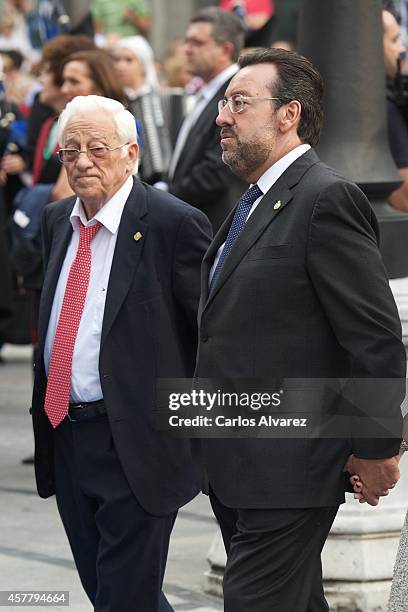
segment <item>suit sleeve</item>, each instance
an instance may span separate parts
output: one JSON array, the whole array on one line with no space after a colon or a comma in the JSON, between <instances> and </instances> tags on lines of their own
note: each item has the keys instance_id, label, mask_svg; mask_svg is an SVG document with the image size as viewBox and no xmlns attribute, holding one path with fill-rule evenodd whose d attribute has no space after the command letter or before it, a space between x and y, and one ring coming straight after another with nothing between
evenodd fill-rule
<instances>
[{"instance_id":1,"label":"suit sleeve","mask_svg":"<svg viewBox=\"0 0 408 612\"><path fill-rule=\"evenodd\" d=\"M185 321L196 336L197 326L197 316L200 293L200 278L201 264L212 237L212 228L208 219L202 212L190 207L189 213L185 215L179 227L174 254L173 269L173 289L175 297L186 317Z\"/></svg>"},{"instance_id":2,"label":"suit sleeve","mask_svg":"<svg viewBox=\"0 0 408 612\"><path fill-rule=\"evenodd\" d=\"M404 347L401 338L401 327L397 309L389 285L378 247L377 236L377 222L368 200L355 184L339 181L322 191L316 201L310 225L307 260L311 280L339 343L348 355L350 366L350 378L346 385L345 393L351 407L351 437L353 452L357 457L370 459L390 457L398 453L400 439L395 432L401 431L401 413L400 406L405 393L405 376L406 360Z\"/></svg>"},{"instance_id":3,"label":"suit sleeve","mask_svg":"<svg viewBox=\"0 0 408 612\"><path fill-rule=\"evenodd\" d=\"M214 126L211 127L211 132L205 147L201 152L200 161L194 164L189 172L173 181L169 185L169 191L177 197L198 207L213 203L214 207L217 206L217 197L213 197L218 193L222 194L229 186L232 181L236 180L230 169L226 166L222 160L220 142L220 130L216 125L214 116Z\"/></svg>"}]
</instances>

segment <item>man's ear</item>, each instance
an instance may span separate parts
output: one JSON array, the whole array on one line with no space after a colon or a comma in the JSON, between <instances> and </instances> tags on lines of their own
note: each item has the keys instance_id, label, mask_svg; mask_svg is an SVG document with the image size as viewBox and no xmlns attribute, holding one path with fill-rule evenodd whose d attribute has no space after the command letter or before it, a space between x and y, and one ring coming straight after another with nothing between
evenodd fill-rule
<instances>
[{"instance_id":1,"label":"man's ear","mask_svg":"<svg viewBox=\"0 0 408 612\"><path fill-rule=\"evenodd\" d=\"M232 42L228 41L224 41L221 45L226 56L232 61L232 59L234 51L234 46Z\"/></svg>"},{"instance_id":2,"label":"man's ear","mask_svg":"<svg viewBox=\"0 0 408 612\"><path fill-rule=\"evenodd\" d=\"M299 124L301 115L301 104L296 99L285 105L279 109L280 115L279 127L282 132L286 133L295 127Z\"/></svg>"},{"instance_id":3,"label":"man's ear","mask_svg":"<svg viewBox=\"0 0 408 612\"><path fill-rule=\"evenodd\" d=\"M132 143L132 144L128 146L128 152L127 152L129 168L133 170L135 163L138 159L138 153L139 149L138 144L134 143Z\"/></svg>"}]
</instances>

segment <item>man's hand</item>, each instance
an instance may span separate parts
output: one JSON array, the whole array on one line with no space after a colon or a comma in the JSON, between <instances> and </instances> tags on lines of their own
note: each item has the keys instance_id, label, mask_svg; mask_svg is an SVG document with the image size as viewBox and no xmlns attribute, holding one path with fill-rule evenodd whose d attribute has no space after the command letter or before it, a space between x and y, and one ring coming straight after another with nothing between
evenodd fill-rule
<instances>
[{"instance_id":1,"label":"man's hand","mask_svg":"<svg viewBox=\"0 0 408 612\"><path fill-rule=\"evenodd\" d=\"M125 9L124 16L126 20L130 22L143 34L148 34L150 29L151 22L150 16L146 15L141 15L132 8L129 7Z\"/></svg>"},{"instance_id":2,"label":"man's hand","mask_svg":"<svg viewBox=\"0 0 408 612\"><path fill-rule=\"evenodd\" d=\"M7 173L0 168L0 187L6 186L5 185L7 181Z\"/></svg>"},{"instance_id":3,"label":"man's hand","mask_svg":"<svg viewBox=\"0 0 408 612\"><path fill-rule=\"evenodd\" d=\"M353 476L352 481L355 491L355 497L362 503L365 501L373 506L377 505L381 496L386 496L399 480L400 475L398 465L400 456L377 460L360 459L351 454L345 466L345 470L349 472ZM358 475L358 480L355 479L355 475Z\"/></svg>"},{"instance_id":4,"label":"man's hand","mask_svg":"<svg viewBox=\"0 0 408 612\"><path fill-rule=\"evenodd\" d=\"M26 164L24 160L20 155L16 154L8 154L3 157L1 164L1 169L8 174L13 175L18 174L24 171L26 167Z\"/></svg>"},{"instance_id":5,"label":"man's hand","mask_svg":"<svg viewBox=\"0 0 408 612\"><path fill-rule=\"evenodd\" d=\"M360 501L360 503L364 503L367 501L362 493L362 483L358 475L357 474L350 476L350 482L353 486L354 494L354 498ZM395 457L396 458L398 465L405 451L402 451Z\"/></svg>"}]
</instances>

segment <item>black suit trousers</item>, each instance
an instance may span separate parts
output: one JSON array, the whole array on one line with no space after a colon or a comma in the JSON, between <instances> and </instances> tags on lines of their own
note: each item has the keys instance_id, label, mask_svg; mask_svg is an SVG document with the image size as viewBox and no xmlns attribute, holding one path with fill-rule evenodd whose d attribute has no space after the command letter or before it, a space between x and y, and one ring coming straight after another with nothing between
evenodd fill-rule
<instances>
[{"instance_id":1,"label":"black suit trousers","mask_svg":"<svg viewBox=\"0 0 408 612\"><path fill-rule=\"evenodd\" d=\"M72 423L67 419L55 430L55 464L56 496L59 512L67 534L82 584L96 612L171 612L172 608L162 592L162 586L170 536L176 513L159 517L149 514L141 507L130 488L116 453L107 417L101 416L86 422Z\"/></svg>"},{"instance_id":2,"label":"black suit trousers","mask_svg":"<svg viewBox=\"0 0 408 612\"><path fill-rule=\"evenodd\" d=\"M329 608L324 596L320 554L339 507L329 507L298 509L236 509L226 508L210 490L211 504L220 525L228 557L224 578L224 612L328 612Z\"/></svg>"}]
</instances>

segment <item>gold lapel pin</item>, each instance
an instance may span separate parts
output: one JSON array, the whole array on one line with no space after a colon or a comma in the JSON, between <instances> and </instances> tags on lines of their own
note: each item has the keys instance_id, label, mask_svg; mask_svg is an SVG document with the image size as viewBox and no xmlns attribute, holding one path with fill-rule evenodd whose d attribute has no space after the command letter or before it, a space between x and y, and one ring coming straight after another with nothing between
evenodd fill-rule
<instances>
[{"instance_id":1,"label":"gold lapel pin","mask_svg":"<svg viewBox=\"0 0 408 612\"><path fill-rule=\"evenodd\" d=\"M135 241L139 241L142 237L142 235L139 231L134 234L133 238Z\"/></svg>"},{"instance_id":2,"label":"gold lapel pin","mask_svg":"<svg viewBox=\"0 0 408 612\"><path fill-rule=\"evenodd\" d=\"M281 202L279 199L274 205L274 207L273 205L274 210L278 210L281 206Z\"/></svg>"}]
</instances>

